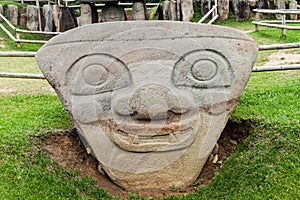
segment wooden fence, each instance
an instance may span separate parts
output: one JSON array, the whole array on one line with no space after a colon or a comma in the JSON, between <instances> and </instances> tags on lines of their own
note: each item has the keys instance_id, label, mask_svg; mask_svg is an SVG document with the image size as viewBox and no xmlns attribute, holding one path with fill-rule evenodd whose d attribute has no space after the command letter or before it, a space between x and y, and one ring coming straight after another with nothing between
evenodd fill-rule
<instances>
[{"instance_id":1,"label":"wooden fence","mask_svg":"<svg viewBox=\"0 0 300 200\"><path fill-rule=\"evenodd\" d=\"M57 35L61 33L57 32L52 32L36 31L32 31L19 29L17 28L13 25L0 13L0 17L7 25L8 26L15 32L16 36L16 38L4 25L0 24L0 27L9 37L11 39L18 44L18 47L20 47L20 43L28 43L43 44L47 42L48 41L42 40L32 40L20 39L21 37L21 33L37 34L50 35Z\"/></svg>"},{"instance_id":2,"label":"wooden fence","mask_svg":"<svg viewBox=\"0 0 300 200\"><path fill-rule=\"evenodd\" d=\"M299 70L300 68L300 64L294 64L290 65L286 65L270 66L264 66L254 67L251 72L265 72L272 71L293 70ZM33 79L45 79L45 77L41 74L32 74L16 73L12 73L0 72L0 78L12 78ZM285 49L296 48L300 48L300 42L298 43L279 44L265 45L259 46L259 50L262 51L266 50ZM37 52L0 52L0 57L34 57L36 53Z\"/></svg>"},{"instance_id":3,"label":"wooden fence","mask_svg":"<svg viewBox=\"0 0 300 200\"><path fill-rule=\"evenodd\" d=\"M255 24L255 28L257 32L259 30L259 26L266 26L268 27L282 29L282 36L285 37L286 35L286 30L300 30L300 26L288 26L285 24L290 23L300 23L300 21L298 20L286 20L286 15L289 14L300 14L300 10L294 9L295 10L289 9L278 10L264 9L253 9L254 12L256 12L255 19L256 20L251 23ZM260 15L261 13L268 14L280 14L282 15L282 19L280 20L276 20L260 21Z\"/></svg>"},{"instance_id":4,"label":"wooden fence","mask_svg":"<svg viewBox=\"0 0 300 200\"><path fill-rule=\"evenodd\" d=\"M218 4L217 0L214 1L214 6L197 22L199 23L203 23L212 13L212 19L206 24L211 24L219 17L218 14ZM209 1L208 1L209 3L211 2Z\"/></svg>"}]
</instances>

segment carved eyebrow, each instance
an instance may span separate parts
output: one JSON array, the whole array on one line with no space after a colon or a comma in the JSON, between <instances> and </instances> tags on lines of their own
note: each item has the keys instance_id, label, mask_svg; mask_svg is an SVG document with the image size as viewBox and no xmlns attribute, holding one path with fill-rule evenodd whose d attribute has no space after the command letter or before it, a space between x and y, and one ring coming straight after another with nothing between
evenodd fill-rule
<instances>
[{"instance_id":1,"label":"carved eyebrow","mask_svg":"<svg viewBox=\"0 0 300 200\"><path fill-rule=\"evenodd\" d=\"M67 71L67 81L71 86L71 93L74 95L89 95L98 94L106 92L110 92L114 90L129 86L132 82L132 78L129 70L127 66L119 59L109 54L91 54L83 56L76 60ZM86 73L99 73L99 77L92 74L86 76L90 76L91 80L88 80L89 77L85 77L85 72L90 66L91 70ZM101 78L105 78L105 80L99 80ZM92 82L94 78L95 82L93 84ZM107 74L104 75L103 76L102 72Z\"/></svg>"},{"instance_id":2,"label":"carved eyebrow","mask_svg":"<svg viewBox=\"0 0 300 200\"><path fill-rule=\"evenodd\" d=\"M183 86L198 88L208 88L227 87L231 85L231 81L234 76L230 62L227 60L223 54L217 51L209 49L202 49L200 50L192 51L186 54L180 59L176 62L173 70L172 77L173 84L178 87L179 86Z\"/></svg>"}]
</instances>

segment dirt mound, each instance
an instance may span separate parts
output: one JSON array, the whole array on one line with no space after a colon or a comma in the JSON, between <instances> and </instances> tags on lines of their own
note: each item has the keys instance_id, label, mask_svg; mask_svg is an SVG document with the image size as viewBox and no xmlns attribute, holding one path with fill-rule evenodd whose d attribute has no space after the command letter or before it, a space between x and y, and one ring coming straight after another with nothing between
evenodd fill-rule
<instances>
[{"instance_id":1,"label":"dirt mound","mask_svg":"<svg viewBox=\"0 0 300 200\"><path fill-rule=\"evenodd\" d=\"M72 169L79 169L84 176L87 176L95 179L99 187L103 188L112 196L128 198L129 197L128 192L129 192L117 186L103 173L101 173L97 170L98 162L94 157L86 153L85 149L81 143L79 138L75 129L67 130L63 132L59 132L49 133L43 140L44 149L48 157L56 161L60 165ZM229 157L237 145L247 138L253 131L254 125L247 121L236 122L228 121L228 122L218 142L218 148L213 153L205 165L200 175L194 183L194 184L182 189L174 189L159 191L152 191L134 192L141 196L161 197L167 195L178 195L195 192L202 186L208 184L214 177L216 172L218 172L224 163L227 157Z\"/></svg>"}]
</instances>

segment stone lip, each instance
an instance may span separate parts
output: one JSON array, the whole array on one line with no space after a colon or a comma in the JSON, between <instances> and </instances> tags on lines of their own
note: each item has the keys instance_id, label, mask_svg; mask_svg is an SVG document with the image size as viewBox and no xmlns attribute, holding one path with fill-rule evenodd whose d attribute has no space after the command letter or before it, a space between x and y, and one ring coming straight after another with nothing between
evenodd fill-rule
<instances>
[{"instance_id":1,"label":"stone lip","mask_svg":"<svg viewBox=\"0 0 300 200\"><path fill-rule=\"evenodd\" d=\"M136 152L169 151L185 149L193 143L197 134L198 128L198 113L196 108L195 110L183 115L169 114L173 116L169 119L163 120L152 120L147 121L143 120L142 121L133 119L130 117L118 117L112 120L103 120L99 122L104 126L110 127L110 137L113 142L118 146L123 149L127 151Z\"/></svg>"}]
</instances>

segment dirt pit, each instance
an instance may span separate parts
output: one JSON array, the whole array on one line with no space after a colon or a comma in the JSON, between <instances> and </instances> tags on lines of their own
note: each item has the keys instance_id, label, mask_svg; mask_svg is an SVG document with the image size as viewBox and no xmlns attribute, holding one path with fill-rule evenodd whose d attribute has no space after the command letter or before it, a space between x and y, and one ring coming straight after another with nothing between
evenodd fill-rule
<instances>
[{"instance_id":1,"label":"dirt pit","mask_svg":"<svg viewBox=\"0 0 300 200\"><path fill-rule=\"evenodd\" d=\"M75 129L67 130L63 132L59 132L49 133L43 140L44 149L48 158L55 160L59 165L75 170L79 169L82 175L94 178L99 186L107 191L111 196L127 198L129 197L128 191L117 186L103 173L102 175L98 170L98 161L92 156L86 153L85 149L81 143L79 138ZM158 190L152 191L132 191L139 196L146 197L162 197L168 195L179 195L196 192L201 186L208 184L223 165L225 161L232 153L236 147L238 145L252 133L255 125L247 121L233 122L229 120L223 132L218 141L218 150L212 153L201 173L193 185L191 185L183 189Z\"/></svg>"}]
</instances>

